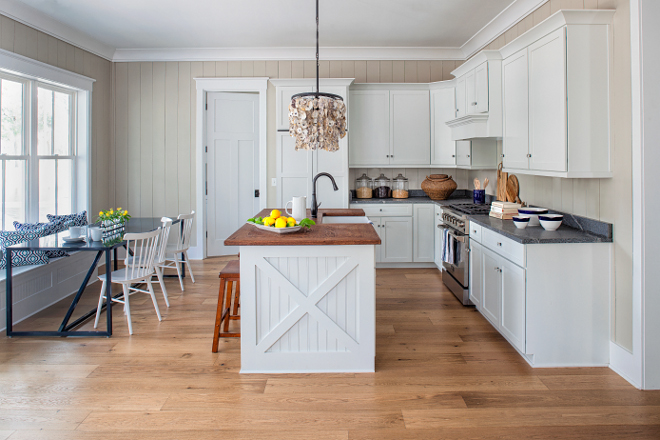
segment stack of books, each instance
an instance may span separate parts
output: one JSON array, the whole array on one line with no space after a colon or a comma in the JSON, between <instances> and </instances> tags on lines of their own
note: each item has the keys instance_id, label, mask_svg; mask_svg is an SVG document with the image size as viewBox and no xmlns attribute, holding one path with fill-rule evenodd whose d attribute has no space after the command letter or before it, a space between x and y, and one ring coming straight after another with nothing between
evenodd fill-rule
<instances>
[{"instance_id":1,"label":"stack of books","mask_svg":"<svg viewBox=\"0 0 660 440\"><path fill-rule=\"evenodd\" d=\"M518 215L518 209L521 208L521 204L517 203L497 201L493 201L491 205L490 216L501 219L512 219L513 217Z\"/></svg>"}]
</instances>

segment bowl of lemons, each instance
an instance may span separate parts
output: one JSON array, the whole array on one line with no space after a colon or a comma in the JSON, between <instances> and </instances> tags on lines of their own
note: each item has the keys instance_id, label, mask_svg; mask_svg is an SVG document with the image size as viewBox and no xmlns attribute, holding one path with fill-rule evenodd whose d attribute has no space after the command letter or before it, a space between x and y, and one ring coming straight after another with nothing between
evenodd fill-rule
<instances>
[{"instance_id":1,"label":"bowl of lemons","mask_svg":"<svg viewBox=\"0 0 660 440\"><path fill-rule=\"evenodd\" d=\"M306 218L298 222L292 217L283 216L280 210L275 209L271 211L270 216L251 218L246 222L260 229L281 234L286 233L290 233L298 231L305 227L308 228L316 224L313 220Z\"/></svg>"}]
</instances>

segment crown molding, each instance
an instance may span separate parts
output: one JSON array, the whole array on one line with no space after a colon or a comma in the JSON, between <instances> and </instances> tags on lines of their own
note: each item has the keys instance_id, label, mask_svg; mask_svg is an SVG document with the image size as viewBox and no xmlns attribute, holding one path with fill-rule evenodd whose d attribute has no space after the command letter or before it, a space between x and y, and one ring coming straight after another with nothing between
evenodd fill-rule
<instances>
[{"instance_id":1,"label":"crown molding","mask_svg":"<svg viewBox=\"0 0 660 440\"><path fill-rule=\"evenodd\" d=\"M516 0L511 4L461 46L462 55L464 60L469 58L515 25L522 19L538 8L548 0Z\"/></svg>"},{"instance_id":2,"label":"crown molding","mask_svg":"<svg viewBox=\"0 0 660 440\"><path fill-rule=\"evenodd\" d=\"M314 60L315 47L235 47L233 48L185 48L145 49L117 49L114 54L113 61L118 62L158 61L235 61L258 60ZM412 47L321 47L320 52L320 58L325 61L332 60L437 60L441 59L454 60L464 60L463 54L460 48Z\"/></svg>"},{"instance_id":3,"label":"crown molding","mask_svg":"<svg viewBox=\"0 0 660 440\"><path fill-rule=\"evenodd\" d=\"M115 49L108 45L53 18L46 14L19 1L9 0L0 0L0 14L8 17L25 25L54 37L99 56L112 62Z\"/></svg>"}]
</instances>

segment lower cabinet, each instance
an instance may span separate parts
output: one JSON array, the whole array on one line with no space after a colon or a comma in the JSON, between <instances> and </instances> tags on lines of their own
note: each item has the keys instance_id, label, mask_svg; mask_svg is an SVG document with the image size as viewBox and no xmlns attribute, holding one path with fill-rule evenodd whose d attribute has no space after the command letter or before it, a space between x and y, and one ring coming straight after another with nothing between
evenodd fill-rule
<instances>
[{"instance_id":1,"label":"lower cabinet","mask_svg":"<svg viewBox=\"0 0 660 440\"><path fill-rule=\"evenodd\" d=\"M481 265L483 284L483 298L481 308L482 313L491 323L494 327L500 329L502 284L501 279L501 257L484 247L482 254L482 265Z\"/></svg>"},{"instance_id":2,"label":"lower cabinet","mask_svg":"<svg viewBox=\"0 0 660 440\"><path fill-rule=\"evenodd\" d=\"M434 224L433 228L434 232L434 262L438 269L442 270L442 258L441 253L442 233L442 229L438 226L442 226L442 209L439 205L435 205L434 210L435 214L434 219Z\"/></svg>"},{"instance_id":3,"label":"lower cabinet","mask_svg":"<svg viewBox=\"0 0 660 440\"><path fill-rule=\"evenodd\" d=\"M522 352L525 352L525 331L526 325L525 288L525 278L526 274L524 269L505 259L500 256L500 265L501 287L502 292L501 303L500 331L511 343L515 347Z\"/></svg>"},{"instance_id":4,"label":"lower cabinet","mask_svg":"<svg viewBox=\"0 0 660 440\"><path fill-rule=\"evenodd\" d=\"M469 299L476 308L481 310L482 306L484 290L483 271L483 247L474 240L470 239L470 244L469 261L470 265L469 282Z\"/></svg>"},{"instance_id":5,"label":"lower cabinet","mask_svg":"<svg viewBox=\"0 0 660 440\"><path fill-rule=\"evenodd\" d=\"M435 209L436 205L432 204L415 204L413 215L413 262L419 262L430 263L434 262L435 246L435 219Z\"/></svg>"},{"instance_id":6,"label":"lower cabinet","mask_svg":"<svg viewBox=\"0 0 660 440\"><path fill-rule=\"evenodd\" d=\"M413 217L370 217L381 240L381 245L377 246L376 253L376 263L409 263L413 261L413 248L412 244L413 226Z\"/></svg>"}]
</instances>

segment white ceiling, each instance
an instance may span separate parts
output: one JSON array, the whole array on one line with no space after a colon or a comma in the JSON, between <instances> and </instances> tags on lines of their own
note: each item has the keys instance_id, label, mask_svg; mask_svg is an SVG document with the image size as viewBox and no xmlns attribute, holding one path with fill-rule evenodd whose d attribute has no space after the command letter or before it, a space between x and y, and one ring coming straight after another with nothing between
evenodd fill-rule
<instances>
[{"instance_id":1,"label":"white ceiling","mask_svg":"<svg viewBox=\"0 0 660 440\"><path fill-rule=\"evenodd\" d=\"M162 50L249 48L312 48L315 43L315 0L105 0L1 0L1 11L22 21L42 22L42 28L57 25L80 37L90 37L104 49ZM461 48L477 33L508 9L515 9L513 3L537 4L539 0L320 0L320 43L322 48L424 48L428 49ZM312 50L307 59L314 58Z\"/></svg>"}]
</instances>

